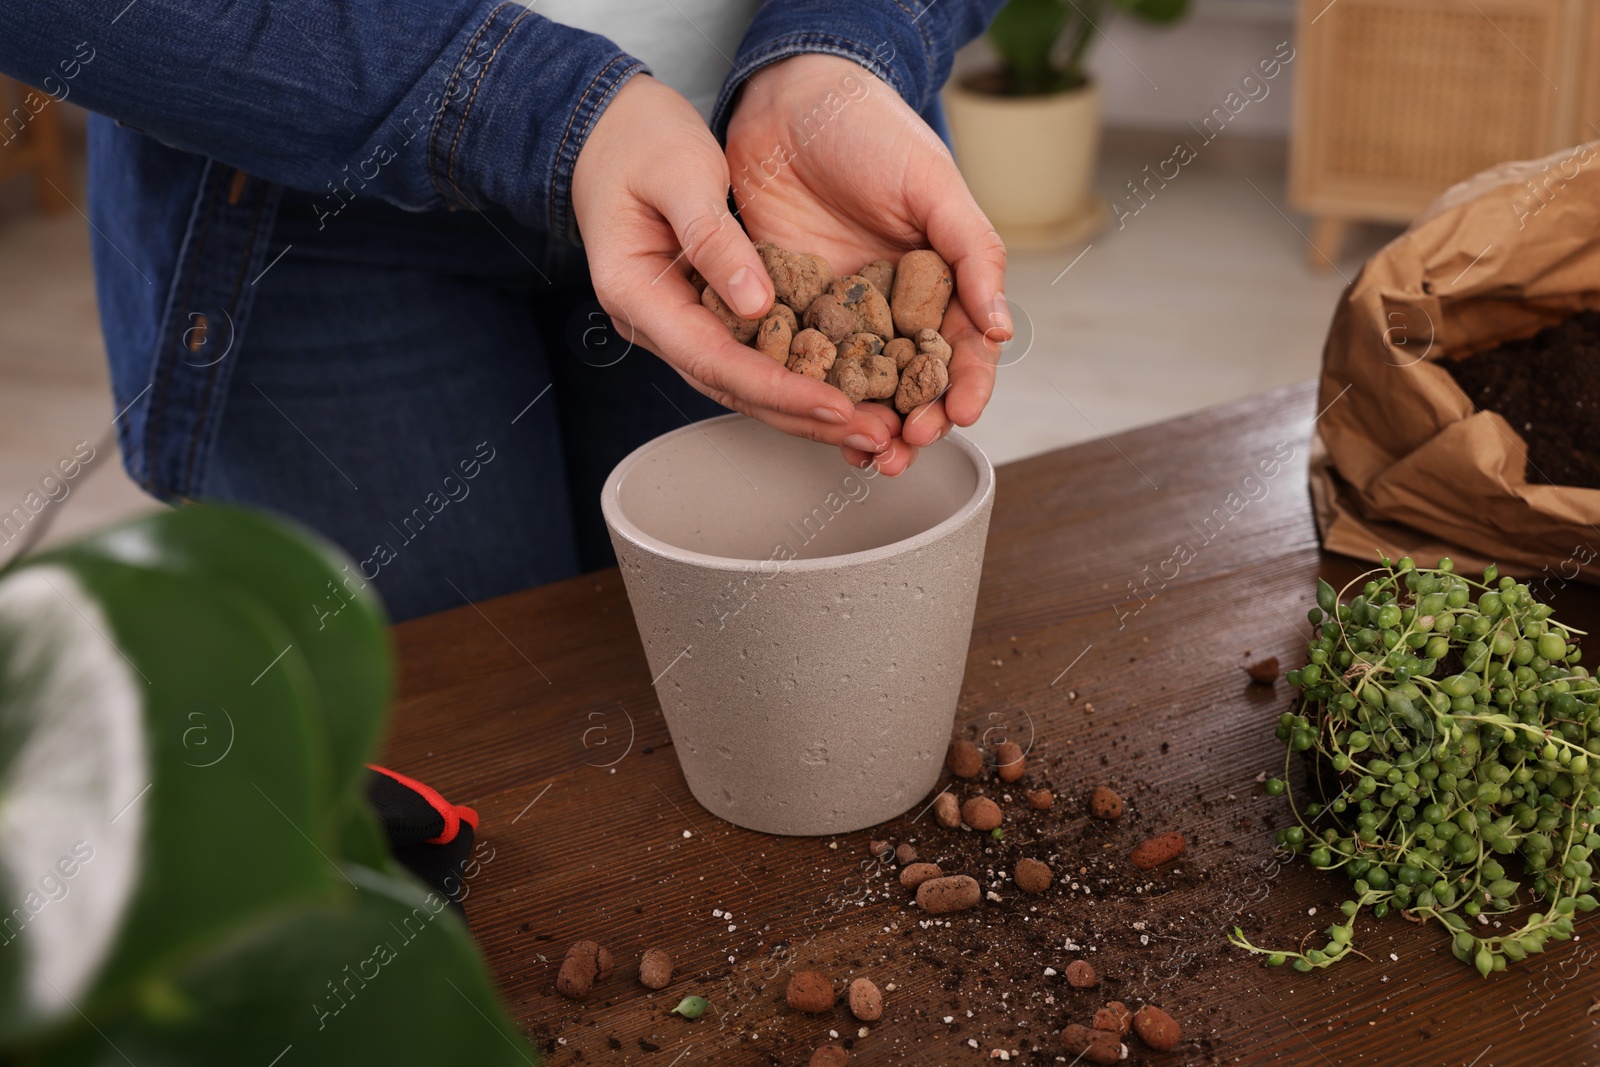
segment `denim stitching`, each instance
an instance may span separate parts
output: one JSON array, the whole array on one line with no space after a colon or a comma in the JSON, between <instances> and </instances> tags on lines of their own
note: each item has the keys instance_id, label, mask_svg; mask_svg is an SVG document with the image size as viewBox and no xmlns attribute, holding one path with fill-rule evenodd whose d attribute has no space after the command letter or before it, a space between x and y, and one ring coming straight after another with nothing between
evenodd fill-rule
<instances>
[{"instance_id":1,"label":"denim stitching","mask_svg":"<svg viewBox=\"0 0 1600 1067\"><path fill-rule=\"evenodd\" d=\"M525 8L521 14L517 15L489 56L483 63L471 93L462 110L462 115L453 139L447 164L447 180L453 189L456 185L454 168L457 150L477 94L493 60L517 27L531 12Z\"/></svg>"},{"instance_id":2,"label":"denim stitching","mask_svg":"<svg viewBox=\"0 0 1600 1067\"><path fill-rule=\"evenodd\" d=\"M551 194L551 232L562 232L564 220L556 218L556 208L560 201L557 188L566 144L572 131L572 127L579 113L584 110L591 92L613 66L630 58L624 55L613 56L609 62L597 72L581 96L577 105L569 116L569 120L555 154L555 168L557 173L553 176ZM585 131L591 128L586 124Z\"/></svg>"},{"instance_id":3,"label":"denim stitching","mask_svg":"<svg viewBox=\"0 0 1600 1067\"><path fill-rule=\"evenodd\" d=\"M447 83L445 96L430 132L428 159L428 173L436 192L448 203L449 195L446 189L441 185L435 164L438 137L462 70L467 60L473 53L479 40L506 7L513 6L512 0L507 0L492 9L467 43Z\"/></svg>"}]
</instances>

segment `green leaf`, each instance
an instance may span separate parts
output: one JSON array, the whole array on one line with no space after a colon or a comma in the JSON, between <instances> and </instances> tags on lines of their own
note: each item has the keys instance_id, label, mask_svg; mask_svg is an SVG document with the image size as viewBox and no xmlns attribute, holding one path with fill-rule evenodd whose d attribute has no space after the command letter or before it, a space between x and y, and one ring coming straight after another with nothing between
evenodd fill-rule
<instances>
[{"instance_id":1,"label":"green leaf","mask_svg":"<svg viewBox=\"0 0 1600 1067\"><path fill-rule=\"evenodd\" d=\"M1047 93L1059 87L1060 75L1051 58L1057 41L1069 19L1076 17L1063 0L1010 0L993 19L988 30L989 39L999 53L1010 83L1010 91L1021 94Z\"/></svg>"},{"instance_id":2,"label":"green leaf","mask_svg":"<svg viewBox=\"0 0 1600 1067\"><path fill-rule=\"evenodd\" d=\"M89 1028L39 1051L40 1067L127 1067L123 1055L136 1064L160 1063L174 1067L212 1067L219 1064L266 1064L288 1049L281 1063L327 1065L437 1063L527 1067L540 1061L502 1012L464 924L442 900L408 882L353 868L360 891L337 903L311 905L247 928L143 997L137 1010L94 1020L104 1036Z\"/></svg>"},{"instance_id":3,"label":"green leaf","mask_svg":"<svg viewBox=\"0 0 1600 1067\"><path fill-rule=\"evenodd\" d=\"M383 613L370 591L355 586L318 610L313 596L349 576L348 561L319 540L263 516L225 507L163 512L0 572L0 872L18 904L0 926L0 1058L64 1064L125 1062L101 1033L140 1063L253 1063L268 1043L303 1041L294 1063L370 1063L379 1049L400 1062L532 1063L532 1055L506 1018L464 925L395 865L362 793L363 769L381 734L392 673ZM339 1008L337 1037L309 996L369 959L380 941L405 937L395 965L384 962L361 1003ZM427 935L407 936L407 915Z\"/></svg>"},{"instance_id":4,"label":"green leaf","mask_svg":"<svg viewBox=\"0 0 1600 1067\"><path fill-rule=\"evenodd\" d=\"M1120 9L1145 21L1157 24L1170 24L1181 18L1188 11L1188 0L1112 0Z\"/></svg>"}]
</instances>

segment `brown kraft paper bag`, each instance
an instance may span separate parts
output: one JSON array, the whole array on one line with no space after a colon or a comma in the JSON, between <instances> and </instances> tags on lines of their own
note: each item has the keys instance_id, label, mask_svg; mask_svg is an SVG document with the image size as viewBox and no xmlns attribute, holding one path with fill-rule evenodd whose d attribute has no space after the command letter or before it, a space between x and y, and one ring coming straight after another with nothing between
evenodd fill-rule
<instances>
[{"instance_id":1,"label":"brown kraft paper bag","mask_svg":"<svg viewBox=\"0 0 1600 1067\"><path fill-rule=\"evenodd\" d=\"M1340 300L1325 346L1311 468L1312 498L1325 549L1369 561L1409 555L1425 566L1448 554L1465 570L1496 562L1503 572L1529 576L1535 585L1600 579L1600 490L1528 482L1525 440L1497 413L1478 410L1439 364L1529 336L1583 309L1600 309L1600 141L1534 161L1504 164L1455 185L1424 211L1408 230L1370 259Z\"/></svg>"}]
</instances>

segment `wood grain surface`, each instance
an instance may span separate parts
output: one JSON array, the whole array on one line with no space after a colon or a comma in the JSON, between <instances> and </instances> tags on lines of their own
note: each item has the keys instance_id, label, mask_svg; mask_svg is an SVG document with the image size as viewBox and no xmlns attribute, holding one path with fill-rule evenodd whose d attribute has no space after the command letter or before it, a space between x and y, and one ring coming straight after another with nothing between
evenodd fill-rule
<instances>
[{"instance_id":1,"label":"wood grain surface","mask_svg":"<svg viewBox=\"0 0 1600 1067\"><path fill-rule=\"evenodd\" d=\"M1027 785L1054 787L1056 808L1032 812L1015 785L956 782L957 795L986 791L1007 811L1005 840L940 828L918 810L873 831L820 839L768 837L723 824L695 804L677 767L618 572L611 570L396 626L402 685L386 761L480 810L484 860L468 882L468 917L513 1015L551 1064L804 1064L819 1043L848 1041L852 1064L911 1064L1068 1063L1057 1034L1109 1000L1160 1005L1184 1027L1181 1045L1158 1055L1130 1036L1128 1063L1551 1065L1600 1063L1600 988L1594 967L1600 924L1585 917L1574 940L1485 981L1453 958L1439 928L1363 917L1354 944L1367 955L1309 975L1263 968L1224 943L1225 930L1240 922L1258 943L1320 938L1346 894L1336 877L1274 860L1271 830L1287 813L1256 781L1285 763L1271 730L1291 692L1247 685L1242 665L1270 654L1289 667L1302 663L1317 575L1340 583L1363 568L1318 550L1305 476L1316 394L1307 384L1002 467L956 729L967 737L1014 738L1029 748ZM978 878L997 898L933 926L866 845L870 838L912 842L924 858ZM814 1017L785 1006L787 976L807 967L824 972L838 990L862 974L886 991L883 1020L862 1025L842 1005ZM582 1003L555 994L554 977L568 944L588 937L611 947L619 965ZM1141 877L1126 855L1144 836L1179 830L1190 844L1179 863ZM1049 861L1059 880L1045 895L1022 897L1008 875L1021 856ZM637 983L638 955L652 945L673 955L678 977L660 993ZM1562 618L1592 632L1600 602L1592 589L1564 588L1553 599ZM1088 819L1083 794L1105 782L1127 797L1129 813L1113 824ZM1087 958L1101 975L1096 989L1071 989L1060 974L1074 958ZM693 1023L668 1013L687 994L706 996L713 1007Z\"/></svg>"}]
</instances>

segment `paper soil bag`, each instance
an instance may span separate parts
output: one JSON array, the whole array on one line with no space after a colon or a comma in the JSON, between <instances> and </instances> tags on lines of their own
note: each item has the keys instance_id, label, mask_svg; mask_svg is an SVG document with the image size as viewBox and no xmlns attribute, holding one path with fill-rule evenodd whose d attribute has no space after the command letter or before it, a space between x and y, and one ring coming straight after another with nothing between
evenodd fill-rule
<instances>
[{"instance_id":1,"label":"paper soil bag","mask_svg":"<svg viewBox=\"0 0 1600 1067\"><path fill-rule=\"evenodd\" d=\"M1582 309L1600 309L1600 141L1537 160L1499 166L1454 186L1428 207L1407 231L1370 259L1340 300L1325 347L1311 473L1313 502L1325 549L1367 560L1410 555L1425 566L1448 554L1464 569L1494 562L1504 571L1547 583L1600 580L1600 490L1528 482L1525 439L1497 413L1478 410L1440 364L1537 333Z\"/></svg>"}]
</instances>

